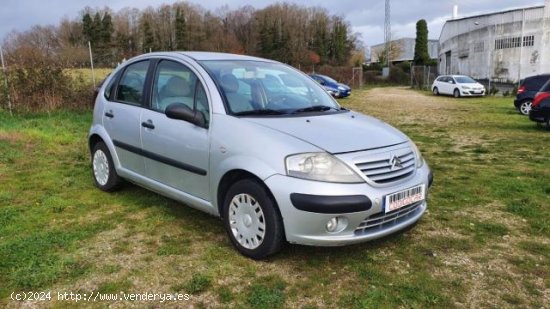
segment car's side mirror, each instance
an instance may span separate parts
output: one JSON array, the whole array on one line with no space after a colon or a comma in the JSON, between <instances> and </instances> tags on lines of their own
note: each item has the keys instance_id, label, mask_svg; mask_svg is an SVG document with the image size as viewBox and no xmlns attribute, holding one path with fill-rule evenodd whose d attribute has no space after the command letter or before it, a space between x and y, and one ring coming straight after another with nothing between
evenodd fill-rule
<instances>
[{"instance_id":1,"label":"car's side mirror","mask_svg":"<svg viewBox=\"0 0 550 309\"><path fill-rule=\"evenodd\" d=\"M172 103L165 108L165 113L168 118L182 120L193 124L202 127L206 127L206 120L204 116L201 112L192 110L186 105L182 103Z\"/></svg>"}]
</instances>

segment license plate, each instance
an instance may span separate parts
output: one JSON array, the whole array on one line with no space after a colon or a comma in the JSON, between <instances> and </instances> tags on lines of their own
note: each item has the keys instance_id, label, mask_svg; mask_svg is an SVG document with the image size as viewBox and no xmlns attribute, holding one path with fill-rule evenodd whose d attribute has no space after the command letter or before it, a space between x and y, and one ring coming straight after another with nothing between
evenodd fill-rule
<instances>
[{"instance_id":1,"label":"license plate","mask_svg":"<svg viewBox=\"0 0 550 309\"><path fill-rule=\"evenodd\" d=\"M406 206L423 200L425 199L425 185L420 185L405 190L390 194L385 197L385 211L386 213Z\"/></svg>"}]
</instances>

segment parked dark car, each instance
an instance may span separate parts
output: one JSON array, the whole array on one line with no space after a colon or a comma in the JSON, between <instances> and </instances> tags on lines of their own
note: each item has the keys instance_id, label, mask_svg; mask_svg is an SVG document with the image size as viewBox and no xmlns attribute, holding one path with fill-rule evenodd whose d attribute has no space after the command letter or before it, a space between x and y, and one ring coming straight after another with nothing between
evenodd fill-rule
<instances>
[{"instance_id":1,"label":"parked dark car","mask_svg":"<svg viewBox=\"0 0 550 309\"><path fill-rule=\"evenodd\" d=\"M536 94L547 81L550 80L550 74L542 74L528 77L522 80L518 89L516 97L514 104L519 113L524 115L528 115L531 108L531 106Z\"/></svg>"},{"instance_id":2,"label":"parked dark car","mask_svg":"<svg viewBox=\"0 0 550 309\"><path fill-rule=\"evenodd\" d=\"M529 112L529 116L530 120L540 123L545 123L548 130L550 130L550 80L544 84L540 90L536 95L532 103L531 108Z\"/></svg>"},{"instance_id":3,"label":"parked dark car","mask_svg":"<svg viewBox=\"0 0 550 309\"><path fill-rule=\"evenodd\" d=\"M347 85L340 83L333 79L327 76L319 74L310 74L309 76L323 86L333 97L340 98L348 97L351 93L351 88Z\"/></svg>"}]
</instances>

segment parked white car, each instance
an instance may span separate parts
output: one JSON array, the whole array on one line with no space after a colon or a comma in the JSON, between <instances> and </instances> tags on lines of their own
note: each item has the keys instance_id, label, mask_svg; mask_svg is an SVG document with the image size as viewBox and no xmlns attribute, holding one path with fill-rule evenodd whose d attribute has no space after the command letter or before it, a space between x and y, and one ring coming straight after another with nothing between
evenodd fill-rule
<instances>
[{"instance_id":1,"label":"parked white car","mask_svg":"<svg viewBox=\"0 0 550 309\"><path fill-rule=\"evenodd\" d=\"M458 75L444 75L437 77L432 86L432 91L434 95L444 94L445 95L452 95L457 98L464 96L482 96L486 94L486 90L484 86L468 76Z\"/></svg>"}]
</instances>

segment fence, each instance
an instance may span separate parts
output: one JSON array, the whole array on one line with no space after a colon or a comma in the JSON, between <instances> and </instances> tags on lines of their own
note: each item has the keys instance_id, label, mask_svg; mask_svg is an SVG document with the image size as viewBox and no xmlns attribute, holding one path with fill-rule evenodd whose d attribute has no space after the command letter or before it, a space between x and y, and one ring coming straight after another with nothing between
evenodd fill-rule
<instances>
[{"instance_id":1,"label":"fence","mask_svg":"<svg viewBox=\"0 0 550 309\"><path fill-rule=\"evenodd\" d=\"M346 67L324 66L320 66L318 67L313 67L313 71L316 73L326 75L338 81L348 85L353 88L360 88L364 85L363 73L363 69L358 67Z\"/></svg>"},{"instance_id":2,"label":"fence","mask_svg":"<svg viewBox=\"0 0 550 309\"><path fill-rule=\"evenodd\" d=\"M410 84L412 88L423 89L430 89L434 81L438 77L437 66L411 66L410 75L411 80Z\"/></svg>"}]
</instances>

